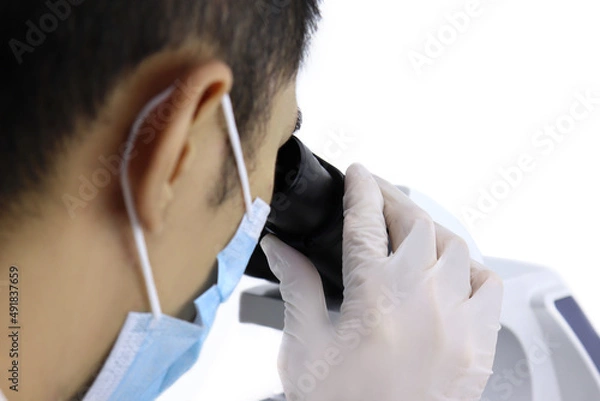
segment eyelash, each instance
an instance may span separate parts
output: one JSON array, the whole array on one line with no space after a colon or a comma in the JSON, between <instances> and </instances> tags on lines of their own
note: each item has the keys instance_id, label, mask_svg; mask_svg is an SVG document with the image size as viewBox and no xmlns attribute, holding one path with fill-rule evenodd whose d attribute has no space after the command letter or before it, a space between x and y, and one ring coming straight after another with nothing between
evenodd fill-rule
<instances>
[{"instance_id":1,"label":"eyelash","mask_svg":"<svg viewBox=\"0 0 600 401\"><path fill-rule=\"evenodd\" d=\"M298 117L295 125L294 132L295 133L299 131L302 125L303 119L302 113L301 110L298 110Z\"/></svg>"}]
</instances>

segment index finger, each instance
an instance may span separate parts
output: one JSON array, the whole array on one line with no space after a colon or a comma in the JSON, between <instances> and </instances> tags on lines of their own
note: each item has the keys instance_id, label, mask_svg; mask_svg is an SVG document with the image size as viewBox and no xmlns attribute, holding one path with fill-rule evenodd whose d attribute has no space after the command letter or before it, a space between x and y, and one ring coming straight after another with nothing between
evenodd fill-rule
<instances>
[{"instance_id":1,"label":"index finger","mask_svg":"<svg viewBox=\"0 0 600 401\"><path fill-rule=\"evenodd\" d=\"M415 229L422 231L418 236L419 240L419 244L406 244L412 246L419 246L421 249L419 253L423 258L422 262L425 268L433 266L437 260L437 252L435 224L429 214L422 209L398 188L380 177L374 176L384 198L384 214L387 225L389 228L389 235L393 252L397 252L400 247Z\"/></svg>"},{"instance_id":2,"label":"index finger","mask_svg":"<svg viewBox=\"0 0 600 401\"><path fill-rule=\"evenodd\" d=\"M371 173L364 166L357 164L353 164L347 170L345 183L346 187L344 198L344 218L343 235L344 261L343 266L345 276L360 265L357 261L370 261L384 258L388 256L388 236L383 212L384 202L381 192Z\"/></svg>"}]
</instances>

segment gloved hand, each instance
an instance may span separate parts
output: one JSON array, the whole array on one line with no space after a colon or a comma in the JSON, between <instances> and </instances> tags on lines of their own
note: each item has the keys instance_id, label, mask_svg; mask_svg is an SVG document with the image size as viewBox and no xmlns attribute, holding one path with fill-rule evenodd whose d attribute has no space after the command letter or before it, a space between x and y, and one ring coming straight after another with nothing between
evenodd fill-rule
<instances>
[{"instance_id":1,"label":"gloved hand","mask_svg":"<svg viewBox=\"0 0 600 401\"><path fill-rule=\"evenodd\" d=\"M502 283L498 276L471 259L466 243L447 229L435 224L427 214L391 184L373 176L363 166L353 165L347 171L344 202L343 269L345 292L339 320L332 325L328 314L319 275L309 259L272 236L265 237L261 243L273 272L281 282L281 291L285 306L285 325L279 360L279 371L288 401L474 401L480 399L491 372L498 332L502 293ZM393 253L388 252L388 228Z\"/></svg>"}]
</instances>

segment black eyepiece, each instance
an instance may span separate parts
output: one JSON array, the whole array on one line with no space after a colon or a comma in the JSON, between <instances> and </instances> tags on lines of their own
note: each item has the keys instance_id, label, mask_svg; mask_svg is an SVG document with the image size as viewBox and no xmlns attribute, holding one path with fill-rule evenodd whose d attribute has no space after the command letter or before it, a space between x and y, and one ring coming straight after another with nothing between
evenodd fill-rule
<instances>
[{"instance_id":1,"label":"black eyepiece","mask_svg":"<svg viewBox=\"0 0 600 401\"><path fill-rule=\"evenodd\" d=\"M344 176L340 171L315 155L296 137L292 137L278 152L273 199L271 205L272 209L264 232L273 234L308 257L320 273L326 294L330 298L341 299L343 291L342 270L342 244ZM258 246L245 273L249 275L276 281L269 269L264 255Z\"/></svg>"}]
</instances>

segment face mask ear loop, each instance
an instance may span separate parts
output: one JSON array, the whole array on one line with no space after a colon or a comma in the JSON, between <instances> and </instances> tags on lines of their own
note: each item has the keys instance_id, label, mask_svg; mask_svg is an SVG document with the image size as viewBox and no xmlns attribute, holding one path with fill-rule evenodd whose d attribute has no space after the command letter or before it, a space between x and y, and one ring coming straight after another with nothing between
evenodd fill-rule
<instances>
[{"instance_id":1,"label":"face mask ear loop","mask_svg":"<svg viewBox=\"0 0 600 401\"><path fill-rule=\"evenodd\" d=\"M135 122L128 138L121 166L121 183L126 207L132 227L135 242L141 266L147 292L152 312L155 319L161 318L162 312L148 254L144 233L141 227L137 213L129 179L129 164L139 129L150 113L153 110L170 96L175 87L171 86L153 99L146 105Z\"/></svg>"},{"instance_id":2,"label":"face mask ear loop","mask_svg":"<svg viewBox=\"0 0 600 401\"><path fill-rule=\"evenodd\" d=\"M224 94L222 101L222 105L228 129L229 138L231 143L235 158L242 187L246 210L249 219L252 219L252 200L247 169L244 160L239 134L235 120L235 118L231 101L229 94Z\"/></svg>"}]
</instances>

